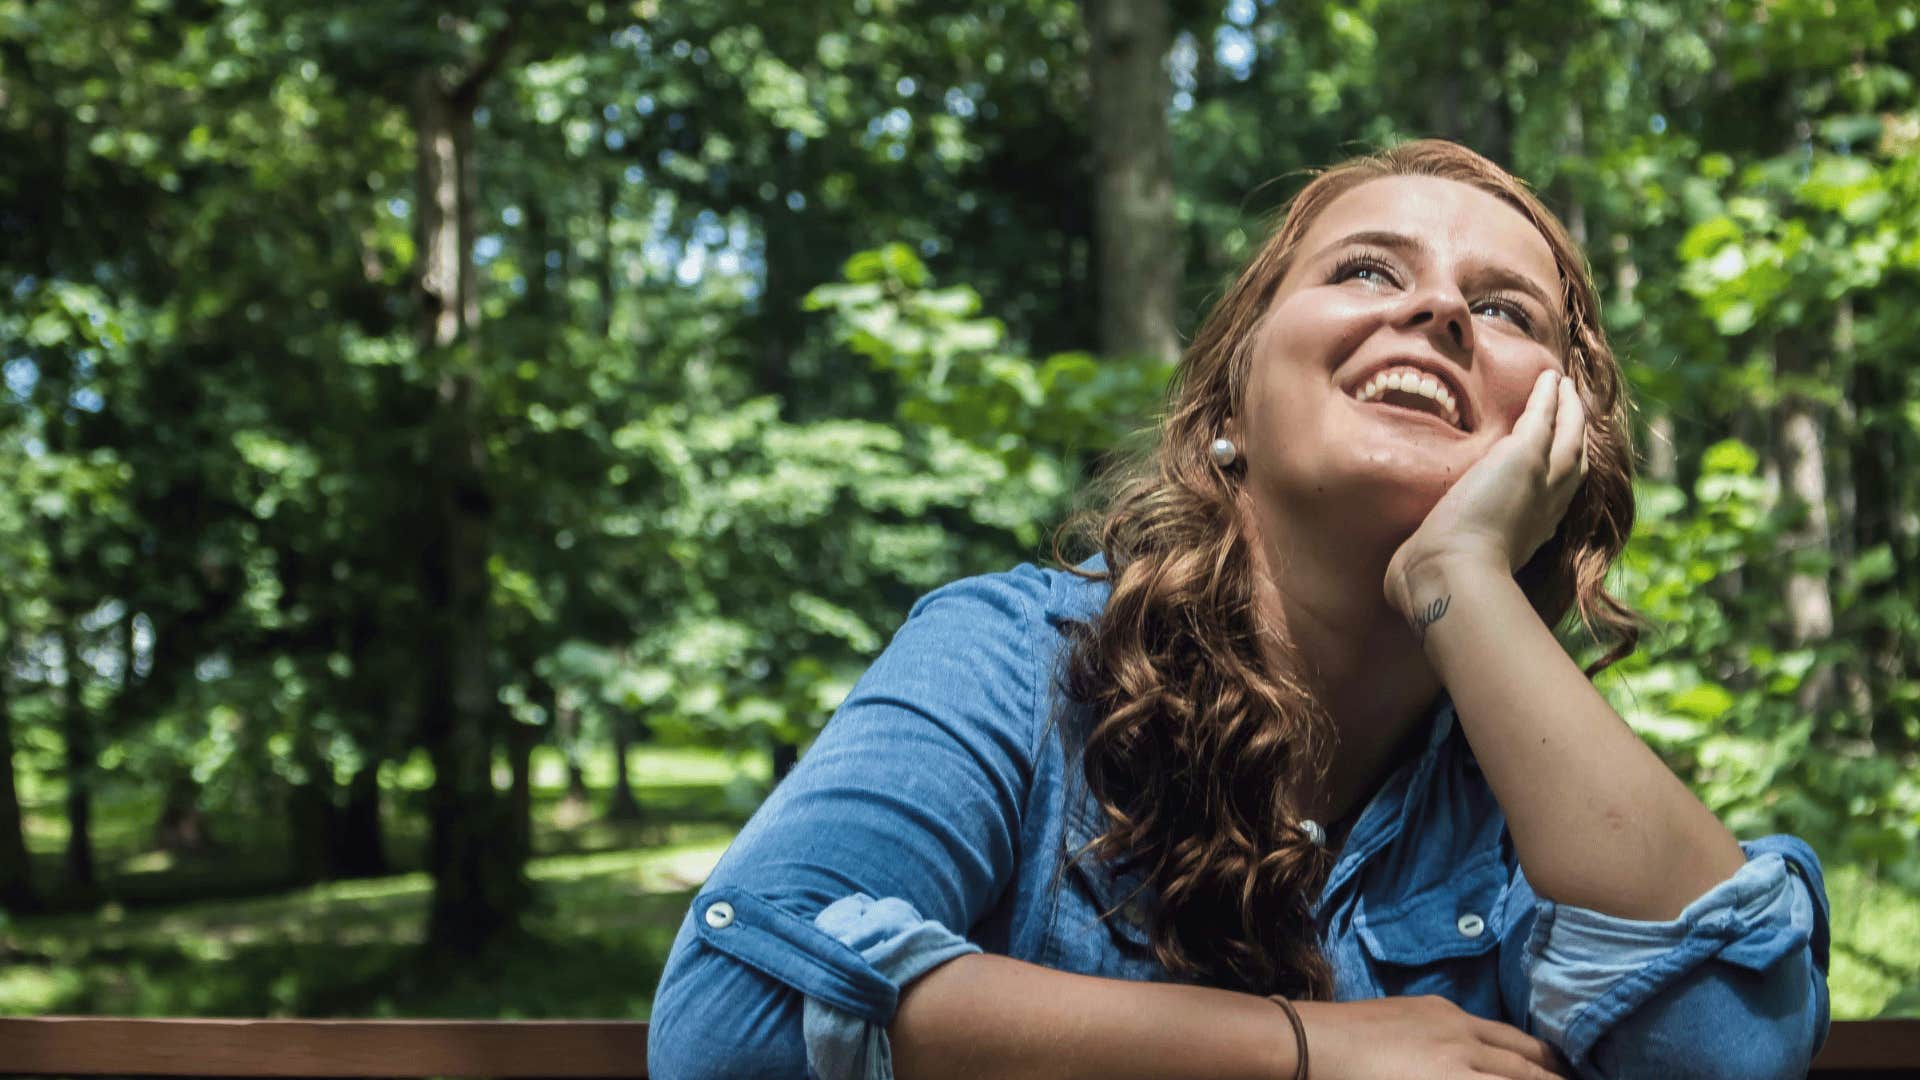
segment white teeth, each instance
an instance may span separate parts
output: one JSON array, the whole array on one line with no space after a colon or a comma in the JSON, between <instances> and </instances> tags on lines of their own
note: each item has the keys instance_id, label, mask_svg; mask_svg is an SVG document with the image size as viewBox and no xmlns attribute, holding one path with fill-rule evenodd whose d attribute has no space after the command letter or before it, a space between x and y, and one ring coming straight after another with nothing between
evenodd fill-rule
<instances>
[{"instance_id":1,"label":"white teeth","mask_svg":"<svg viewBox=\"0 0 1920 1080\"><path fill-rule=\"evenodd\" d=\"M1370 402L1389 390L1418 394L1433 400L1441 406L1447 420L1456 427L1460 426L1458 404L1454 396L1436 377L1408 369L1397 369L1374 376L1353 396L1362 403Z\"/></svg>"}]
</instances>

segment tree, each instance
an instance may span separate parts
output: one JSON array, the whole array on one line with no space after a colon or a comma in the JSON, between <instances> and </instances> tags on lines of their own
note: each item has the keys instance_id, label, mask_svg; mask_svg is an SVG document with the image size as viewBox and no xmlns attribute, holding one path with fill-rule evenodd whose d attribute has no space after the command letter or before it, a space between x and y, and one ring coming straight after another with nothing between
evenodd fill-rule
<instances>
[{"instance_id":1,"label":"tree","mask_svg":"<svg viewBox=\"0 0 1920 1080\"><path fill-rule=\"evenodd\" d=\"M1171 15L1167 0L1088 0L1085 9L1089 35L1090 107L1094 164L1099 308L1099 347L1109 356L1144 356L1171 362L1180 354L1174 309L1182 267L1175 213L1168 111L1172 85L1167 70Z\"/></svg>"}]
</instances>

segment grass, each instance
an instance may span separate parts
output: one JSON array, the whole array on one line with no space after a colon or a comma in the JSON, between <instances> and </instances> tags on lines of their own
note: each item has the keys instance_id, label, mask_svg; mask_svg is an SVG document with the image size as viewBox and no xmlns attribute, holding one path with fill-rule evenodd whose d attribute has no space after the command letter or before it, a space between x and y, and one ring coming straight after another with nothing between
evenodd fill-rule
<instances>
[{"instance_id":1,"label":"grass","mask_svg":"<svg viewBox=\"0 0 1920 1080\"><path fill-rule=\"evenodd\" d=\"M454 972L424 970L417 962L431 884L421 872L288 890L270 837L249 840L241 823L223 823L237 843L213 859L173 861L144 850L144 827L156 809L152 799L125 793L102 811L101 862L117 901L95 911L22 919L0 926L0 1014L370 1017L645 1018L668 947L695 890L766 786L766 761L703 751L648 748L636 751L631 764L645 819L633 824L582 817L564 799L564 765L554 757L536 758L536 858L529 868L539 899L524 936ZM1834 915L1830 984L1835 1019L1920 1015L1920 896L1859 866L1829 866L1827 878ZM427 778L413 762L391 774L390 845L400 866L419 865L419 815L395 811ZM32 818L34 845L51 858L46 819L58 806L41 806ZM603 794L611 779L610 760L589 764L588 784Z\"/></svg>"},{"instance_id":2,"label":"grass","mask_svg":"<svg viewBox=\"0 0 1920 1080\"><path fill-rule=\"evenodd\" d=\"M330 884L265 897L193 903L174 907L21 920L0 936L10 961L0 973L0 1012L13 1015L57 1013L145 1016L307 1016L563 1018L645 1018L662 962L693 891L730 840L730 831L704 828L705 834L651 849L543 857L529 868L542 896L523 937L451 974L421 970L415 965L431 887L424 874Z\"/></svg>"},{"instance_id":3,"label":"grass","mask_svg":"<svg viewBox=\"0 0 1920 1080\"><path fill-rule=\"evenodd\" d=\"M643 820L610 823L565 801L565 766L556 756L535 758L535 857L528 869L538 897L520 937L449 972L422 969L419 952L432 885L421 871L293 889L285 886L285 860L268 823L215 822L226 847L207 857L175 860L143 848L157 798L124 791L102 802L95 836L108 902L96 910L19 919L0 925L0 1015L37 1015L578 1018L644 1018L669 945L694 891L766 788L767 762L704 751L644 748L629 759ZM404 805L430 776L403 762L389 774L387 842L397 866L417 866L424 847L423 826ZM64 830L47 827L60 808L44 803L28 807L31 841L54 875ZM611 761L590 763L586 775L600 802L611 779Z\"/></svg>"}]
</instances>

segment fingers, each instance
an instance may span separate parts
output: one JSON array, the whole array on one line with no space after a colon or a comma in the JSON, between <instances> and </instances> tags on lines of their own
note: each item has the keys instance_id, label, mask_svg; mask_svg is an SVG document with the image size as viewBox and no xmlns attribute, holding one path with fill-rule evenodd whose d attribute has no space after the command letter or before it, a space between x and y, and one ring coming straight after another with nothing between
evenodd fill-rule
<instances>
[{"instance_id":1,"label":"fingers","mask_svg":"<svg viewBox=\"0 0 1920 1080\"><path fill-rule=\"evenodd\" d=\"M1474 1064L1475 1073L1506 1080L1566 1080L1565 1074L1542 1067L1504 1050L1488 1048L1484 1058Z\"/></svg>"},{"instance_id":2,"label":"fingers","mask_svg":"<svg viewBox=\"0 0 1920 1080\"><path fill-rule=\"evenodd\" d=\"M1548 479L1550 486L1556 487L1571 479L1584 476L1585 432L1585 410L1573 378L1558 378L1555 420L1548 462Z\"/></svg>"},{"instance_id":3,"label":"fingers","mask_svg":"<svg viewBox=\"0 0 1920 1080\"><path fill-rule=\"evenodd\" d=\"M1501 1051L1509 1053L1545 1071L1547 1075L1558 1075L1559 1054L1549 1043L1527 1034L1516 1027L1497 1021L1486 1020L1481 1023L1476 1032L1482 1042Z\"/></svg>"},{"instance_id":4,"label":"fingers","mask_svg":"<svg viewBox=\"0 0 1920 1080\"><path fill-rule=\"evenodd\" d=\"M1502 1046L1484 1046L1472 1066L1478 1071L1505 1080L1566 1080L1566 1075L1559 1070L1555 1061L1550 1060L1544 1064L1530 1055L1519 1053Z\"/></svg>"},{"instance_id":5,"label":"fingers","mask_svg":"<svg viewBox=\"0 0 1920 1080\"><path fill-rule=\"evenodd\" d=\"M1549 446L1555 423L1556 393L1555 386L1559 378L1558 373L1548 369L1538 377L1521 416L1515 424L1513 434L1540 448L1544 455Z\"/></svg>"}]
</instances>

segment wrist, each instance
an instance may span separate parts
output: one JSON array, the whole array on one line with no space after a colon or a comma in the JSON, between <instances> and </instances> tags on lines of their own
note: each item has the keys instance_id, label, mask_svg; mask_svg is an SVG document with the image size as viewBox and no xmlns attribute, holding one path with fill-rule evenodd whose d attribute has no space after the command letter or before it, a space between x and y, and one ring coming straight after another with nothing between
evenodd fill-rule
<instances>
[{"instance_id":1,"label":"wrist","mask_svg":"<svg viewBox=\"0 0 1920 1080\"><path fill-rule=\"evenodd\" d=\"M1449 596L1465 587L1479 588L1490 582L1513 583L1512 575L1500 560L1472 550L1442 549L1428 551L1404 549L1390 563L1386 584L1387 601L1419 632L1421 620L1431 621L1437 604L1445 604Z\"/></svg>"},{"instance_id":2,"label":"wrist","mask_svg":"<svg viewBox=\"0 0 1920 1080\"><path fill-rule=\"evenodd\" d=\"M1297 1005L1280 994L1268 995L1268 999L1284 1012L1292 1039L1290 1058L1283 1058L1272 1075L1279 1078L1290 1078L1294 1080L1309 1080L1309 1051L1307 1034Z\"/></svg>"}]
</instances>

